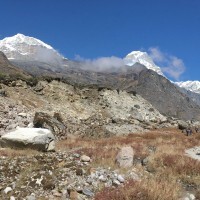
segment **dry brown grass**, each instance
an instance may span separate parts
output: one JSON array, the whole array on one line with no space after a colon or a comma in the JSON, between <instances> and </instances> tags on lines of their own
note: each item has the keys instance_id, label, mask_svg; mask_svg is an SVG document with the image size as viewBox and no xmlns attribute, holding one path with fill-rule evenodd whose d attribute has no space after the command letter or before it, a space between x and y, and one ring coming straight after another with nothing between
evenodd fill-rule
<instances>
[{"instance_id":1,"label":"dry brown grass","mask_svg":"<svg viewBox=\"0 0 200 200\"><path fill-rule=\"evenodd\" d=\"M159 199L166 200L174 200L179 198L184 187L188 185L192 185L194 190L196 190L196 195L198 196L200 189L200 162L192 159L185 155L185 149L200 145L200 134L195 134L191 136L185 136L180 130L172 129L165 129L161 130L157 130L149 132L145 134L133 134L123 137L115 137L100 139L81 139L75 138L60 142L57 149L66 149L79 148L79 153L88 155L93 159L92 166L109 166L113 168L118 168L115 164L115 157L121 146L132 146L135 152L135 159L141 159L148 157L148 162L147 166L143 168L143 172L147 169L150 173L144 176L141 182L137 182L131 181L124 187L116 189L104 189L96 195L96 200L105 199L118 200L141 199L155 200ZM141 166L137 165L135 167L141 170ZM152 151L153 148L156 152Z\"/></svg>"},{"instance_id":2,"label":"dry brown grass","mask_svg":"<svg viewBox=\"0 0 200 200\"><path fill-rule=\"evenodd\" d=\"M126 183L124 187L120 187L116 189L106 188L105 188L100 192L96 194L95 199L96 200L148 200L177 200L178 198L181 194L181 189L179 185L178 186L176 182L169 182L169 180L163 180L157 177L153 178L155 179L144 179L143 181L139 182L132 180L131 180L127 183Z\"/></svg>"},{"instance_id":3,"label":"dry brown grass","mask_svg":"<svg viewBox=\"0 0 200 200\"><path fill-rule=\"evenodd\" d=\"M19 150L8 148L0 148L0 157L4 156L5 157L9 157L13 158L11 157L26 156L30 156L38 154L39 152L35 150L29 149L20 150L18 149Z\"/></svg>"}]
</instances>

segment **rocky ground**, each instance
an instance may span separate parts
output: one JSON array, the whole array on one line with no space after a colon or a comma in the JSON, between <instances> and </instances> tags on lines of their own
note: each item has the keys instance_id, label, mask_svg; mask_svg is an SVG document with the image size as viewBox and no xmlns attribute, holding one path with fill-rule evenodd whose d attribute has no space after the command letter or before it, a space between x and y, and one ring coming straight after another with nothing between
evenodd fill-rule
<instances>
[{"instance_id":1,"label":"rocky ground","mask_svg":"<svg viewBox=\"0 0 200 200\"><path fill-rule=\"evenodd\" d=\"M5 148L0 148L0 199L11 200L47 200L51 199L63 200L67 199L80 200L94 199L99 200L109 200L112 194L113 200L118 200L117 191L121 191L125 196L129 194L125 191L135 187L131 199L139 199L143 200L147 199L180 200L196 200L200 199L200 176L199 171L200 163L193 160L184 155L184 149L194 145L199 146L198 135L190 136L186 136L180 131L167 130L163 129L141 135L135 134L129 136L117 136L106 139L89 139L71 138L56 143L56 151L44 153L29 149L23 150L16 150ZM120 200L126 198L119 194ZM134 187L130 185L132 180ZM181 174L178 173L181 167ZM110 189L111 193L107 193Z\"/></svg>"},{"instance_id":2,"label":"rocky ground","mask_svg":"<svg viewBox=\"0 0 200 200\"><path fill-rule=\"evenodd\" d=\"M124 184L125 180L131 179L140 180L139 175L134 170L134 169L126 171L126 173L122 175L119 170L112 170L111 168L99 167L95 168L91 166L92 161L90 157L76 153L77 149L69 152L63 151L59 151L52 153L43 153L29 152L29 155L18 155L14 152L10 159L8 156L9 149L0 150L1 155L0 166L0 180L1 184L0 189L1 190L0 197L2 199L26 199L30 200L35 199L75 199L92 199L97 191L98 191L103 187L116 187Z\"/></svg>"},{"instance_id":3,"label":"rocky ground","mask_svg":"<svg viewBox=\"0 0 200 200\"><path fill-rule=\"evenodd\" d=\"M1 109L0 114L0 134L13 130L18 126L23 127L32 126L33 120L36 112L43 112L55 118L55 114L59 116L66 128L60 132L56 133L58 138L66 138L66 136L71 134L86 137L103 137L113 135L120 135L138 132L145 132L151 129L169 127L177 127L178 123L177 120L168 118L162 115L150 104L139 95L116 90L111 90L104 88L80 88L56 81L51 82L41 81L34 87L29 86L22 80L12 82L7 85L1 84L0 88L0 98L1 102L0 105Z\"/></svg>"},{"instance_id":4,"label":"rocky ground","mask_svg":"<svg viewBox=\"0 0 200 200\"><path fill-rule=\"evenodd\" d=\"M136 185L144 180L150 180L155 177L165 174L163 170L170 166L163 164L167 152L173 159L166 157L167 161L171 162L175 165L174 159L182 158L184 150L200 145L198 141L198 136L187 137L181 131L177 132L166 131L165 128L185 129L189 126L199 126L198 122L186 122L161 115L154 107L140 96L134 93L129 93L119 90L112 90L105 88L82 88L63 83L56 81L49 82L45 81L41 81L35 86L29 86L23 81L20 80L0 85L0 136L19 127L29 127L46 128L50 129L56 138L56 151L52 152L44 153L28 149L24 150L17 150L0 148L0 199L19 200L23 199L32 200L56 199L60 200L69 199L79 200L84 199L110 199L106 193L100 193L100 198L96 195L105 187L114 189L123 188L128 188L127 184L130 180L134 180ZM180 166L183 168L193 161L186 159L184 167L181 165L174 169L170 169L169 172L174 170L172 177L176 176L175 181L181 193L172 198L167 196L162 200L175 200L182 196L186 199L194 199L193 196L198 200L198 194L200 181L199 168L199 164L195 162L194 175L187 170L184 177L176 174ZM125 146L129 146L128 154L117 156L120 150ZM122 161L115 162L120 156L125 163L124 165ZM188 185L192 185L192 192L187 189ZM160 178L157 179L155 185L159 185ZM171 179L168 179L166 184L171 183ZM143 191L138 190L137 193L143 193ZM150 200L163 198L158 198L149 198ZM178 152L180 154L174 155L174 152ZM188 181L189 176L193 181ZM168 149L164 152L162 152L164 148ZM175 151L171 154L172 149Z\"/></svg>"}]
</instances>

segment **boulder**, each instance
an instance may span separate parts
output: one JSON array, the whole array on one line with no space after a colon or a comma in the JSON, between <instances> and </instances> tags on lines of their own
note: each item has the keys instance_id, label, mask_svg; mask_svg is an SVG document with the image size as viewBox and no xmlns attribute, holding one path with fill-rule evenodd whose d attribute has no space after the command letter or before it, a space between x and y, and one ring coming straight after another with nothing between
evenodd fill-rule
<instances>
[{"instance_id":1,"label":"boulder","mask_svg":"<svg viewBox=\"0 0 200 200\"><path fill-rule=\"evenodd\" d=\"M46 113L40 112L36 112L34 118L33 122L33 126L36 128L45 128L51 130L54 135L58 138L65 136L66 136L66 128L64 124L63 123L62 118L59 113L55 113L53 117Z\"/></svg>"},{"instance_id":2,"label":"boulder","mask_svg":"<svg viewBox=\"0 0 200 200\"><path fill-rule=\"evenodd\" d=\"M38 150L43 151L53 151L55 148L55 138L51 131L47 129L37 128L17 128L16 130L8 133L2 136L0 140L0 146L3 147L18 148L29 148Z\"/></svg>"},{"instance_id":3,"label":"boulder","mask_svg":"<svg viewBox=\"0 0 200 200\"><path fill-rule=\"evenodd\" d=\"M117 164L121 167L124 168L132 167L133 166L133 162L134 152L132 147L130 146L126 146L128 147L122 147L118 154L117 153L116 160Z\"/></svg>"},{"instance_id":4,"label":"boulder","mask_svg":"<svg viewBox=\"0 0 200 200\"><path fill-rule=\"evenodd\" d=\"M182 120L177 120L178 126L179 129L182 130L186 129L188 126L187 122L186 122Z\"/></svg>"}]
</instances>

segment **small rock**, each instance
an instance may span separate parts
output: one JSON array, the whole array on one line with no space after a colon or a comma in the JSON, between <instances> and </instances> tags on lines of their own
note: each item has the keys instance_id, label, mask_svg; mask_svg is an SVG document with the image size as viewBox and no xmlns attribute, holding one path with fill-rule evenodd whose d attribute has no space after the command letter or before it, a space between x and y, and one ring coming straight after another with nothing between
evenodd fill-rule
<instances>
[{"instance_id":1,"label":"small rock","mask_svg":"<svg viewBox=\"0 0 200 200\"><path fill-rule=\"evenodd\" d=\"M80 159L82 162L90 162L90 157L85 155L82 155Z\"/></svg>"},{"instance_id":2,"label":"small rock","mask_svg":"<svg viewBox=\"0 0 200 200\"><path fill-rule=\"evenodd\" d=\"M12 196L11 195L10 200L15 200L15 198L16 197Z\"/></svg>"},{"instance_id":3,"label":"small rock","mask_svg":"<svg viewBox=\"0 0 200 200\"><path fill-rule=\"evenodd\" d=\"M16 184L17 183L13 182L11 184L12 189L14 190L16 186Z\"/></svg>"},{"instance_id":4,"label":"small rock","mask_svg":"<svg viewBox=\"0 0 200 200\"><path fill-rule=\"evenodd\" d=\"M118 180L114 179L113 182L114 187L115 186L119 186L120 184L120 182Z\"/></svg>"},{"instance_id":5,"label":"small rock","mask_svg":"<svg viewBox=\"0 0 200 200\"><path fill-rule=\"evenodd\" d=\"M86 188L84 188L82 192L83 192L83 194L90 197L94 196L94 194L90 189Z\"/></svg>"},{"instance_id":6,"label":"small rock","mask_svg":"<svg viewBox=\"0 0 200 200\"><path fill-rule=\"evenodd\" d=\"M118 175L117 179L120 183L124 183L125 180L122 175Z\"/></svg>"},{"instance_id":7,"label":"small rock","mask_svg":"<svg viewBox=\"0 0 200 200\"><path fill-rule=\"evenodd\" d=\"M31 195L26 197L26 200L36 200L35 194L33 192Z\"/></svg>"},{"instance_id":8,"label":"small rock","mask_svg":"<svg viewBox=\"0 0 200 200\"><path fill-rule=\"evenodd\" d=\"M112 185L112 180L107 180L109 181L105 183L105 187L111 187Z\"/></svg>"},{"instance_id":9,"label":"small rock","mask_svg":"<svg viewBox=\"0 0 200 200\"><path fill-rule=\"evenodd\" d=\"M91 184L93 181L94 180L90 177L88 177L86 181L87 183Z\"/></svg>"},{"instance_id":10,"label":"small rock","mask_svg":"<svg viewBox=\"0 0 200 200\"><path fill-rule=\"evenodd\" d=\"M81 186L77 186L75 189L78 193L82 192L83 188Z\"/></svg>"},{"instance_id":11,"label":"small rock","mask_svg":"<svg viewBox=\"0 0 200 200\"><path fill-rule=\"evenodd\" d=\"M5 195L6 194L12 191L12 188L10 187L6 187L4 190Z\"/></svg>"},{"instance_id":12,"label":"small rock","mask_svg":"<svg viewBox=\"0 0 200 200\"><path fill-rule=\"evenodd\" d=\"M181 199L184 200L195 200L195 196L193 194L189 193L188 193Z\"/></svg>"},{"instance_id":13,"label":"small rock","mask_svg":"<svg viewBox=\"0 0 200 200\"><path fill-rule=\"evenodd\" d=\"M73 156L76 158L80 158L80 154L76 153L75 152Z\"/></svg>"},{"instance_id":14,"label":"small rock","mask_svg":"<svg viewBox=\"0 0 200 200\"><path fill-rule=\"evenodd\" d=\"M25 113L20 113L17 115L24 118L27 117L27 114Z\"/></svg>"},{"instance_id":15,"label":"small rock","mask_svg":"<svg viewBox=\"0 0 200 200\"><path fill-rule=\"evenodd\" d=\"M102 174L99 178L100 181L105 182L106 182L107 178L103 175Z\"/></svg>"},{"instance_id":16,"label":"small rock","mask_svg":"<svg viewBox=\"0 0 200 200\"><path fill-rule=\"evenodd\" d=\"M143 159L141 163L142 163L143 166L146 166L148 162L148 157L147 157Z\"/></svg>"}]
</instances>

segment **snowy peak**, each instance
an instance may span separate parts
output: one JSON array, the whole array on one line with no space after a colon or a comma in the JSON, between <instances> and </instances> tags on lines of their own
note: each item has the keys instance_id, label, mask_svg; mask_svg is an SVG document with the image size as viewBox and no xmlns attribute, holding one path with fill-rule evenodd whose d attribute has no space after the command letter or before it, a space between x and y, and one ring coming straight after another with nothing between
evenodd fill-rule
<instances>
[{"instance_id":1,"label":"snowy peak","mask_svg":"<svg viewBox=\"0 0 200 200\"><path fill-rule=\"evenodd\" d=\"M8 46L8 48L11 46L18 44L25 44L33 46L35 45L36 46L40 46L50 49L54 49L51 46L46 44L40 40L32 37L26 36L22 34L19 33L14 36L12 37L7 37L5 38L1 41L0 42L1 47L3 45Z\"/></svg>"},{"instance_id":2,"label":"snowy peak","mask_svg":"<svg viewBox=\"0 0 200 200\"><path fill-rule=\"evenodd\" d=\"M175 82L175 84L182 88L184 88L193 92L198 93L200 94L200 81L186 81L184 82Z\"/></svg>"},{"instance_id":3,"label":"snowy peak","mask_svg":"<svg viewBox=\"0 0 200 200\"><path fill-rule=\"evenodd\" d=\"M125 64L131 66L135 64L136 62L141 64L145 66L145 67L154 71L163 76L164 76L164 75L161 70L160 67L159 67L154 63L152 59L146 52L137 51L133 51L127 55L124 59Z\"/></svg>"},{"instance_id":4,"label":"snowy peak","mask_svg":"<svg viewBox=\"0 0 200 200\"><path fill-rule=\"evenodd\" d=\"M18 33L18 34L15 35L11 37L7 37L2 40L0 40L0 51L2 51L6 55L9 60L24 61L35 61L44 63L55 66L61 65L63 58L60 54L49 45L41 41L41 40Z\"/></svg>"}]
</instances>

